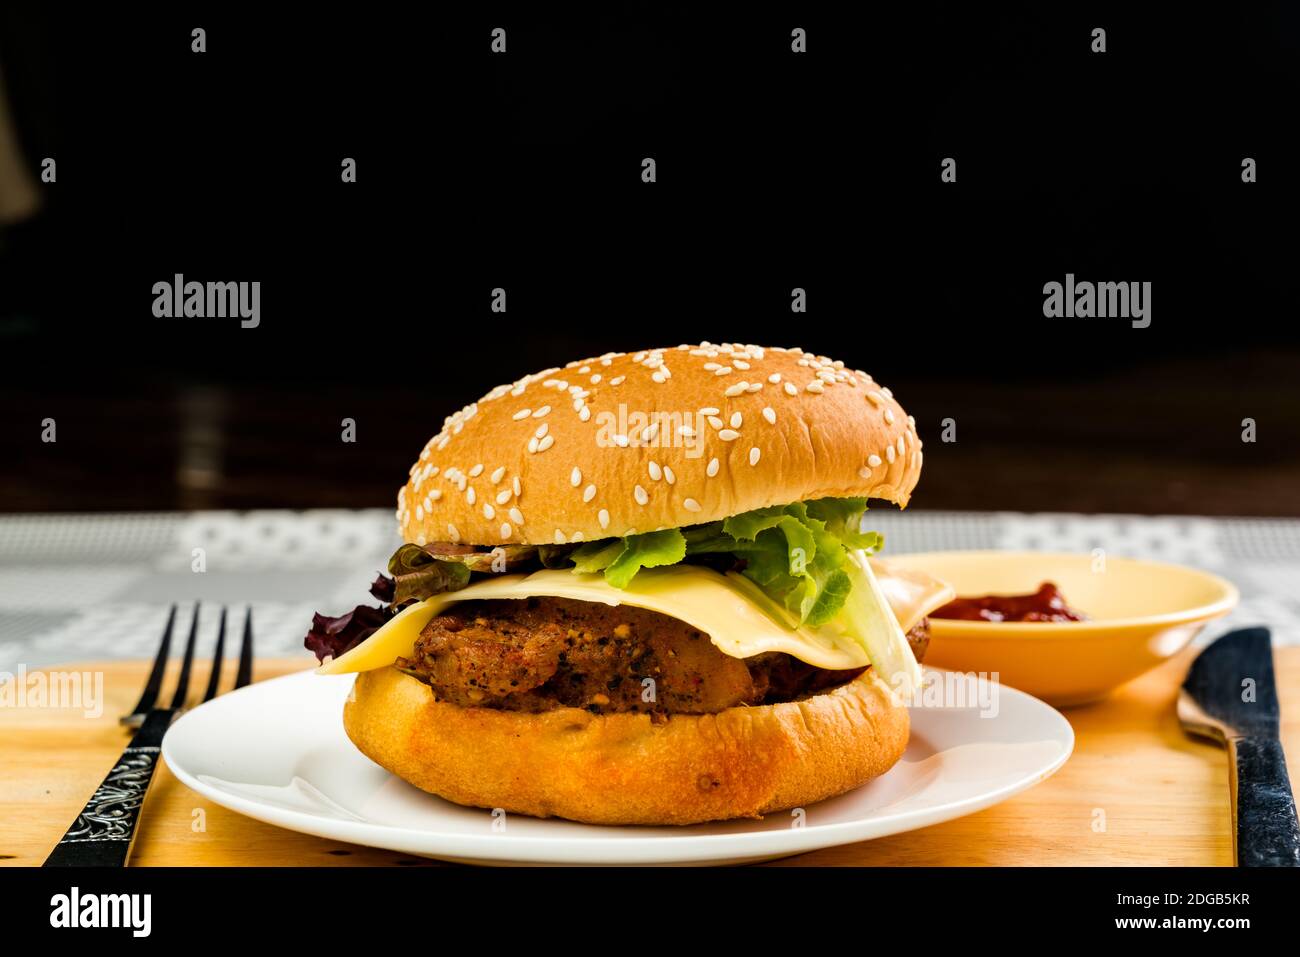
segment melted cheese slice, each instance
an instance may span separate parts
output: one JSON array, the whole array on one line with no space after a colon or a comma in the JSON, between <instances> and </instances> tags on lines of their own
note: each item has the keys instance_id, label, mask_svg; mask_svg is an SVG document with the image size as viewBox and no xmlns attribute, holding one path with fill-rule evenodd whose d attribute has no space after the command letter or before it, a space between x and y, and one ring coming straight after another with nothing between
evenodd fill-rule
<instances>
[{"instance_id":1,"label":"melted cheese slice","mask_svg":"<svg viewBox=\"0 0 1300 957\"><path fill-rule=\"evenodd\" d=\"M564 598L614 605L625 604L672 616L709 635L715 646L730 657L745 658L767 652L784 652L822 669L858 669L870 663L860 642L831 628L799 627L755 585L739 574L722 574L701 566L679 565L640 571L626 590L611 587L600 574L580 575L564 569L543 570L527 575L504 575L472 584L460 590L440 594L405 608L361 644L317 669L319 674L342 674L382 668L412 653L417 636L432 618L458 602L483 599L520 599L538 596ZM952 588L918 572L896 573L874 560L871 567L903 631L909 630L925 613L952 599Z\"/></svg>"},{"instance_id":2,"label":"melted cheese slice","mask_svg":"<svg viewBox=\"0 0 1300 957\"><path fill-rule=\"evenodd\" d=\"M869 562L875 578L904 632L909 631L927 615L956 597L956 591L950 584L918 570L895 568L883 561L872 558Z\"/></svg>"}]
</instances>

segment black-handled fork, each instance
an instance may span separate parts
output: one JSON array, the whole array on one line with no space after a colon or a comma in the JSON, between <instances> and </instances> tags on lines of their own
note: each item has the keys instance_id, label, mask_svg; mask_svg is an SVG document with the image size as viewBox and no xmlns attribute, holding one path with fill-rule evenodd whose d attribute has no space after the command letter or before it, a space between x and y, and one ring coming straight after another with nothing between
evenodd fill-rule
<instances>
[{"instance_id":1,"label":"black-handled fork","mask_svg":"<svg viewBox=\"0 0 1300 957\"><path fill-rule=\"evenodd\" d=\"M120 720L136 730L132 740L71 827L46 860L44 866L83 866L124 867L131 851L143 803L157 764L162 740L173 719L185 708L199 622L199 607L196 603L177 684L169 708L155 708L160 695L177 612L175 604L170 610L160 647L144 690L133 712ZM235 688L251 683L253 647L251 606L245 619ZM211 700L218 692L225 641L226 609L222 607L210 678L202 701Z\"/></svg>"}]
</instances>

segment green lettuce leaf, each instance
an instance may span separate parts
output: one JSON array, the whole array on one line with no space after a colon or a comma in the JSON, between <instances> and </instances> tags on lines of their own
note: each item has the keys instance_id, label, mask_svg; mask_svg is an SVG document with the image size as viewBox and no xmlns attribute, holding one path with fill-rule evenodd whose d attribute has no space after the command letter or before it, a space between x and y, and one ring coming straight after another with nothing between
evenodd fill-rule
<instances>
[{"instance_id":1,"label":"green lettuce leaf","mask_svg":"<svg viewBox=\"0 0 1300 957\"><path fill-rule=\"evenodd\" d=\"M621 539L594 542L582 546L572 554L576 572L587 573L602 571L607 582L614 587L626 588L640 568L677 564L686 556L686 540L680 529L665 529L654 532L627 536Z\"/></svg>"},{"instance_id":2,"label":"green lettuce leaf","mask_svg":"<svg viewBox=\"0 0 1300 957\"><path fill-rule=\"evenodd\" d=\"M809 502L762 508L706 524L584 544L569 555L578 573L604 572L607 581L616 587L626 587L641 568L673 564L692 557L716 554L730 555L744 562L743 574L789 610L801 624L823 625L840 615L855 582L845 566L848 549L876 552L884 542L877 532L861 532L866 499L824 499Z\"/></svg>"},{"instance_id":3,"label":"green lettuce leaf","mask_svg":"<svg viewBox=\"0 0 1300 957\"><path fill-rule=\"evenodd\" d=\"M394 608L412 600L423 600L435 594L462 588L470 582L471 566L465 562L436 559L421 547L408 543L400 547L389 559L388 567L394 581L392 604Z\"/></svg>"},{"instance_id":4,"label":"green lettuce leaf","mask_svg":"<svg viewBox=\"0 0 1300 957\"><path fill-rule=\"evenodd\" d=\"M906 695L921 687L922 673L900 626L875 578L864 551L854 551L846 557L844 569L851 582L851 589L842 611L842 621L845 632L855 637L863 646L876 674L899 693Z\"/></svg>"},{"instance_id":5,"label":"green lettuce leaf","mask_svg":"<svg viewBox=\"0 0 1300 957\"><path fill-rule=\"evenodd\" d=\"M847 548L865 550L869 555L877 552L883 545L883 537L877 532L860 530L867 507L866 498L825 498L806 503L809 516L824 523L827 532L839 539Z\"/></svg>"}]
</instances>

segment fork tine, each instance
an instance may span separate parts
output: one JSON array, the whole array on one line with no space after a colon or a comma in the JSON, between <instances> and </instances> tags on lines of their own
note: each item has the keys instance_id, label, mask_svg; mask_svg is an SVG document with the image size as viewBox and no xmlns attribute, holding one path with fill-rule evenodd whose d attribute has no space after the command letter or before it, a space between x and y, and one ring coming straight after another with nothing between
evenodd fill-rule
<instances>
[{"instance_id":1,"label":"fork tine","mask_svg":"<svg viewBox=\"0 0 1300 957\"><path fill-rule=\"evenodd\" d=\"M178 710L184 707L187 695L195 646L200 614L200 604L196 599L191 625L186 644L181 670L173 697L171 706L171 710Z\"/></svg>"},{"instance_id":2,"label":"fork tine","mask_svg":"<svg viewBox=\"0 0 1300 957\"><path fill-rule=\"evenodd\" d=\"M222 606L220 616L216 643L210 676L202 701L207 702L216 696L222 670L227 611L226 607Z\"/></svg>"},{"instance_id":3,"label":"fork tine","mask_svg":"<svg viewBox=\"0 0 1300 957\"><path fill-rule=\"evenodd\" d=\"M131 715L142 715L152 709L158 698L169 653L171 639L177 611L177 607L174 603L170 609L160 647L157 653L145 688Z\"/></svg>"},{"instance_id":4,"label":"fork tine","mask_svg":"<svg viewBox=\"0 0 1300 957\"><path fill-rule=\"evenodd\" d=\"M252 675L253 643L252 610L251 604L247 609L241 646L240 659L235 686L237 688L243 687L251 683Z\"/></svg>"}]
</instances>

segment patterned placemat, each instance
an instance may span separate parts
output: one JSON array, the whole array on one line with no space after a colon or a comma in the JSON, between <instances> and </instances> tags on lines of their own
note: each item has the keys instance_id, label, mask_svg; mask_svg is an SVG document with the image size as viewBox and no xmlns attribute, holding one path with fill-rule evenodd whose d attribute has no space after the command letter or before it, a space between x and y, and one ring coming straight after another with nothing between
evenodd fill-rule
<instances>
[{"instance_id":1,"label":"patterned placemat","mask_svg":"<svg viewBox=\"0 0 1300 957\"><path fill-rule=\"evenodd\" d=\"M76 660L152 657L170 603L201 601L206 610L199 635L205 649L214 640L218 606L226 604L239 614L253 606L259 656L305 655L301 642L314 610L336 614L369 599L367 587L398 542L392 512L377 510L340 510L0 516L0 673ZM905 513L873 510L870 523L886 535L887 553L956 549L1106 550L1107 554L1170 561L1209 569L1234 581L1242 593L1241 605L1227 621L1203 632L1202 642L1235 625L1268 624L1278 644L1300 644L1300 520L909 511Z\"/></svg>"}]
</instances>

